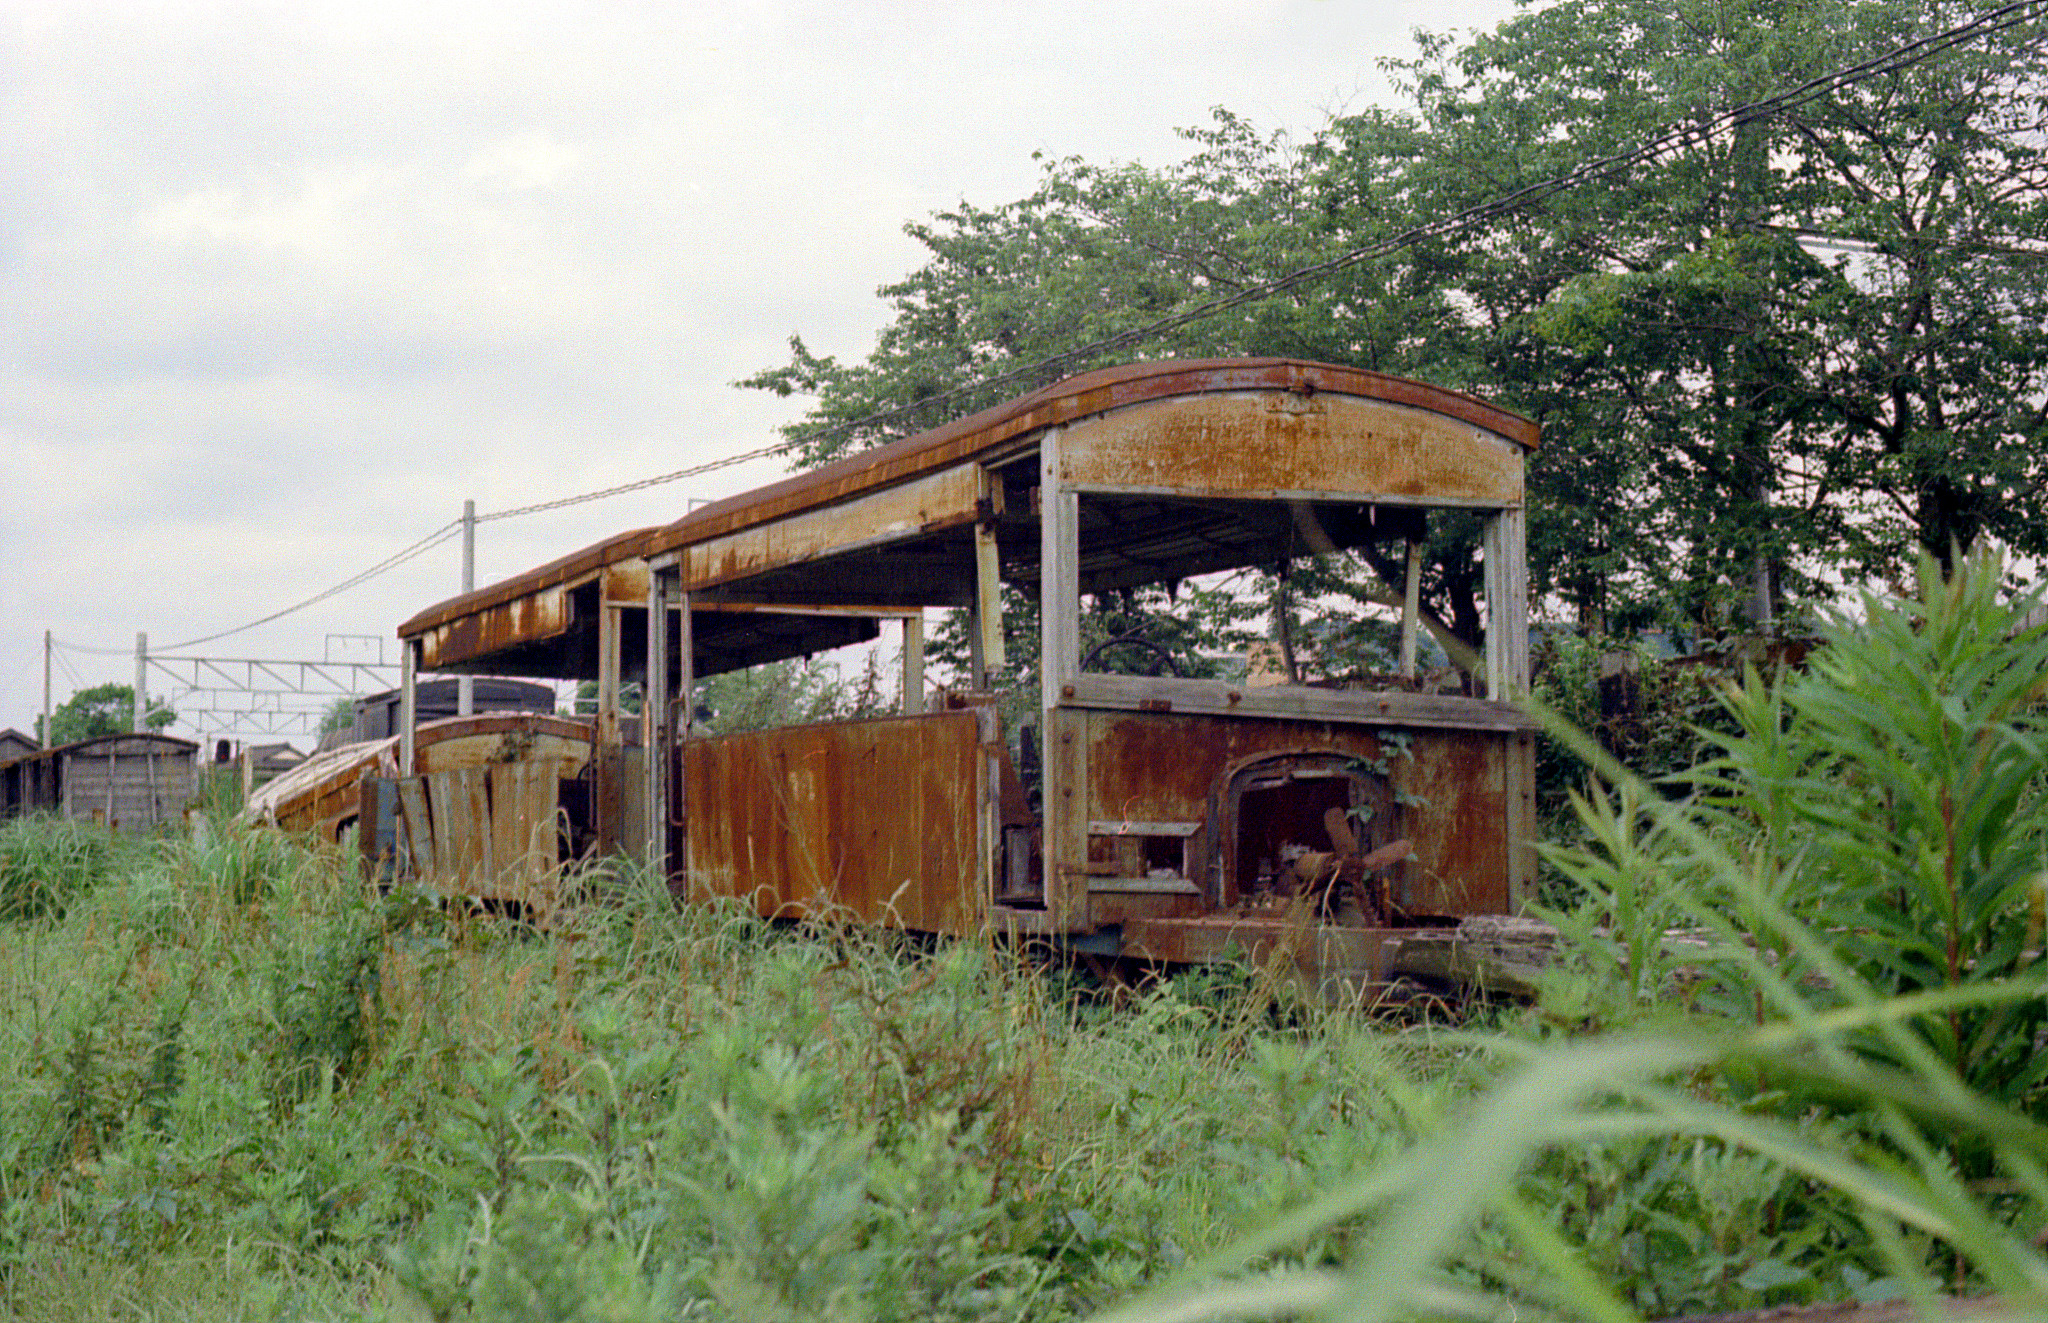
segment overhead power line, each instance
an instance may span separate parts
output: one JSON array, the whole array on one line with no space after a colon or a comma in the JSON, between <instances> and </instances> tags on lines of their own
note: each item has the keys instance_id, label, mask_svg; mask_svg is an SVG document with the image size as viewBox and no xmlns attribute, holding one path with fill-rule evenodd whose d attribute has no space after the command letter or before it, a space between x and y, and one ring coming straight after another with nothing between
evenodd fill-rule
<instances>
[{"instance_id":1,"label":"overhead power line","mask_svg":"<svg viewBox=\"0 0 2048 1323\"><path fill-rule=\"evenodd\" d=\"M1113 351L1132 348L1233 309L1279 296L1428 239L1450 237L1595 181L1613 177L1746 124L1796 109L1829 93L1878 76L1900 72L1975 39L2000 33L2040 16L2048 0L2011 0L1966 22L1911 41L1770 96L1732 107L1708 118L1671 125L1629 149L1586 161L1571 169L1435 221L1426 222L1274 278L1016 368L952 386L908 404L888 408L744 452L603 489L475 516L477 523L494 522L589 503L776 456L906 418L972 395L1063 374ZM243 625L169 646L175 650L212 642L272 622L342 593L419 555L460 533L462 524L455 520L357 575L293 605ZM63 644L72 651L125 656L127 650Z\"/></svg>"}]
</instances>

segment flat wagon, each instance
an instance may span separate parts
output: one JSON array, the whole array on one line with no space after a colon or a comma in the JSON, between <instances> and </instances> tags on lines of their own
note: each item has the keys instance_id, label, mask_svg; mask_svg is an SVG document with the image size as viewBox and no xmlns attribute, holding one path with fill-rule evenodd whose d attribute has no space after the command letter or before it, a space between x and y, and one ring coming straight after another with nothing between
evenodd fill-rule
<instances>
[{"instance_id":1,"label":"flat wagon","mask_svg":"<svg viewBox=\"0 0 2048 1323\"><path fill-rule=\"evenodd\" d=\"M420 613L400 627L405 694L425 671L596 681L589 811L598 846L641 854L685 897L742 896L771 916L831 909L871 922L952 935L999 928L1096 952L1198 961L1302 938L1271 902L1275 892L1320 895L1348 882L1352 904L1311 906L1308 964L1362 978L1379 977L1396 934L1519 909L1534 883L1532 725L1514 704L1527 687L1524 461L1538 439L1533 422L1463 393L1344 367L1286 359L1165 361L1099 371L598 545ZM1099 673L1084 665L1082 614L1095 594L1375 544L1408 565L1401 653L1414 656L1418 546L1431 510L1465 511L1483 526L1485 645L1460 693L1430 693L1407 672L1364 690ZM886 623L903 637L904 710L894 717L711 736L694 731L688 694L702 677L876 638ZM1004 586L1037 605L1036 677L1024 739L1041 757L1032 769L1001 728L993 684L1004 663ZM931 608L964 608L974 655L965 682L936 703L925 698L922 623ZM652 719L639 749L626 743L619 696L637 681Z\"/></svg>"}]
</instances>

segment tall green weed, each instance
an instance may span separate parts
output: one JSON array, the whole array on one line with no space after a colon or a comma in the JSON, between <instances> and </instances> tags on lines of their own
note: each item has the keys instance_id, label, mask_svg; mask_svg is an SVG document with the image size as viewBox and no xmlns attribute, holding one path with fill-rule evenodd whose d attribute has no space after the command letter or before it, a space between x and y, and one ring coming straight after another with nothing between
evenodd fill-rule
<instances>
[{"instance_id":1,"label":"tall green weed","mask_svg":"<svg viewBox=\"0 0 2048 1323\"><path fill-rule=\"evenodd\" d=\"M1502 1071L1466 1108L1420 1119L1415 1140L1106 1316L1118 1323L1305 1315L1334 1319L1566 1317L1619 1320L1773 1304L1901 1298L1925 1310L1946 1294L2000 1293L2016 1317L2048 1314L2048 1262L2038 1244L2048 1213L2048 1126L2040 1125L2043 982L2039 894L2048 757L2041 703L2048 639L1999 595L1997 565L1972 560L1949 582L1927 571L1917 601L1866 600L1857 618L1838 623L1806 673L1771 686L1753 675L1727 702L1740 727L1688 781L1693 797L1673 800L1628 774L1591 739L1557 722L1552 734L1602 771L1612 789L1577 799L1586 843L1551 851L1586 901L1557 913L1567 956L1523 1025L1462 1041ZM1353 1247L1333 1262L1287 1267L1290 1251L1364 1218Z\"/></svg>"},{"instance_id":2,"label":"tall green weed","mask_svg":"<svg viewBox=\"0 0 2048 1323\"><path fill-rule=\"evenodd\" d=\"M68 908L112 877L119 867L146 847L97 826L51 815L35 814L0 822L0 922L61 918Z\"/></svg>"}]
</instances>

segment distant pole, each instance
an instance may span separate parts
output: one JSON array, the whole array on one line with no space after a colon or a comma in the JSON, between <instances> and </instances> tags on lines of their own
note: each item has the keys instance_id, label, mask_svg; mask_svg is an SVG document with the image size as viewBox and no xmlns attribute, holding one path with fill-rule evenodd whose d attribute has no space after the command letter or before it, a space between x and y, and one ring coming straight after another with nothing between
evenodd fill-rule
<instances>
[{"instance_id":1,"label":"distant pole","mask_svg":"<svg viewBox=\"0 0 2048 1323\"><path fill-rule=\"evenodd\" d=\"M52 632L46 628L44 641L43 694L43 704L41 741L44 748L52 747L52 673L51 668L53 643Z\"/></svg>"},{"instance_id":2,"label":"distant pole","mask_svg":"<svg viewBox=\"0 0 2048 1323\"><path fill-rule=\"evenodd\" d=\"M475 500L465 500L463 513L462 554L462 590L465 595L474 590L475 538ZM458 714L465 716L474 712L474 678L465 674L458 680Z\"/></svg>"},{"instance_id":3,"label":"distant pole","mask_svg":"<svg viewBox=\"0 0 2048 1323\"><path fill-rule=\"evenodd\" d=\"M147 634L138 631L136 644L131 731L139 733L146 731L146 678Z\"/></svg>"}]
</instances>

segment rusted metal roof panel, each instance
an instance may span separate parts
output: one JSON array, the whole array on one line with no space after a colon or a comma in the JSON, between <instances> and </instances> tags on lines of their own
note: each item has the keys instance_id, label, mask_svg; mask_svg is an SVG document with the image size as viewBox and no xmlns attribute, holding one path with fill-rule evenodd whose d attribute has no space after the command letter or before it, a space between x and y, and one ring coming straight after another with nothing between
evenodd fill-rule
<instances>
[{"instance_id":1,"label":"rusted metal roof panel","mask_svg":"<svg viewBox=\"0 0 2048 1323\"><path fill-rule=\"evenodd\" d=\"M956 467L826 508L806 512L690 545L684 550L683 588L693 591L854 550L881 545L969 523L975 519L983 483L978 468Z\"/></svg>"},{"instance_id":2,"label":"rusted metal roof panel","mask_svg":"<svg viewBox=\"0 0 2048 1323\"><path fill-rule=\"evenodd\" d=\"M562 636L574 622L573 604L566 584L537 585L526 592L501 601L480 603L409 633L416 621L400 628L400 638L417 637L421 642L422 669L437 670L516 647Z\"/></svg>"},{"instance_id":3,"label":"rusted metal roof panel","mask_svg":"<svg viewBox=\"0 0 2048 1323\"><path fill-rule=\"evenodd\" d=\"M1428 504L1515 505L1523 495L1523 448L1494 432L1429 409L1325 391L1310 395L1272 392L1212 394L1153 402L1141 410L1120 410L1070 425L1059 444L1060 478L1067 483L1198 497L1323 498L1340 496Z\"/></svg>"},{"instance_id":4,"label":"rusted metal roof panel","mask_svg":"<svg viewBox=\"0 0 2048 1323\"><path fill-rule=\"evenodd\" d=\"M429 607L397 627L400 639L417 638L440 626L487 609L557 588L585 582L609 567L635 558L640 542L651 529L637 529L611 537L534 569Z\"/></svg>"},{"instance_id":5,"label":"rusted metal roof panel","mask_svg":"<svg viewBox=\"0 0 2048 1323\"><path fill-rule=\"evenodd\" d=\"M640 550L650 558L676 548L895 484L975 457L1032 432L1127 405L1175 396L1258 390L1352 395L1446 415L1486 430L1529 450L1536 446L1539 430L1535 422L1469 395L1402 378L1331 365L1286 359L1216 359L1136 364L1087 373L916 436L871 449L774 484L702 508L671 525L650 532Z\"/></svg>"}]
</instances>

